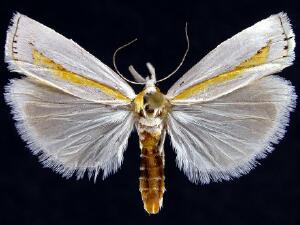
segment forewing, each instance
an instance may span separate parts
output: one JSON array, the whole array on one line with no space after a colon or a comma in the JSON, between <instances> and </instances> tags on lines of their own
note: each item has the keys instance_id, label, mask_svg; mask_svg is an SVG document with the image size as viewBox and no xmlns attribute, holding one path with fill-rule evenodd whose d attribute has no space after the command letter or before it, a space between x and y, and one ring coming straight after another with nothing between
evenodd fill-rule
<instances>
[{"instance_id":1,"label":"forewing","mask_svg":"<svg viewBox=\"0 0 300 225\"><path fill-rule=\"evenodd\" d=\"M279 13L261 21L246 29L219 45L177 81L170 89L167 95L172 104L189 104L210 101L222 96L246 85L264 76L272 74L280 71L284 68L292 64L294 57L294 50L295 44L294 35L287 15L283 13Z\"/></svg>"},{"instance_id":2,"label":"forewing","mask_svg":"<svg viewBox=\"0 0 300 225\"><path fill-rule=\"evenodd\" d=\"M13 80L6 88L5 99L12 108L13 115L17 123L17 128L22 137L28 144L33 153L39 155L42 163L67 177L71 176L75 172L80 179L84 174L86 170L91 178L92 174L97 177L99 170L103 170L104 177L117 170L121 164L129 136L133 128L134 121L132 112L130 110L129 106L113 106L96 103L75 97L57 89L31 79L27 78L23 79Z\"/></svg>"},{"instance_id":3,"label":"forewing","mask_svg":"<svg viewBox=\"0 0 300 225\"><path fill-rule=\"evenodd\" d=\"M193 182L209 183L211 181L225 180L245 174L257 164L256 160L263 157L273 149L271 145L276 143L283 137L289 118L289 114L295 105L296 95L294 91L294 87L287 81L282 78L273 76L269 76L258 80L247 86L209 102L195 104L188 106L181 105L173 106L168 118L167 127L171 140L173 146L177 154L177 161L178 165Z\"/></svg>"},{"instance_id":4,"label":"forewing","mask_svg":"<svg viewBox=\"0 0 300 225\"><path fill-rule=\"evenodd\" d=\"M13 18L11 25L7 33L7 37L5 49L5 61L9 64L9 68L14 71L30 76L70 94L90 101L111 104L129 104L131 99L135 96L134 92L131 87L112 70L93 56L71 40L64 37L53 30L23 15L16 13Z\"/></svg>"}]
</instances>

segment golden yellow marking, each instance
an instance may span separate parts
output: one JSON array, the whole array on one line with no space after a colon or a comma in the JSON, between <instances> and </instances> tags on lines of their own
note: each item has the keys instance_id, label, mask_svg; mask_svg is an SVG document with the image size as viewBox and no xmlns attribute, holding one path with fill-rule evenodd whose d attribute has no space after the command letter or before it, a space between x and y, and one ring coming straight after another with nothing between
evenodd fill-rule
<instances>
[{"instance_id":1,"label":"golden yellow marking","mask_svg":"<svg viewBox=\"0 0 300 225\"><path fill-rule=\"evenodd\" d=\"M56 63L52 60L45 56L37 50L33 49L32 55L33 53L34 64L43 66L52 70L53 74L57 75L58 76L63 80L67 81L74 84L91 87L99 89L106 94L116 99L125 101L130 102L130 99L118 91L106 85L84 77L75 73L69 71L59 64Z\"/></svg>"},{"instance_id":2,"label":"golden yellow marking","mask_svg":"<svg viewBox=\"0 0 300 225\"><path fill-rule=\"evenodd\" d=\"M253 56L239 65L235 67L232 71L226 72L207 80L195 85L188 88L183 91L173 98L172 100L180 100L185 99L191 96L196 94L200 91L206 88L211 85L217 84L234 78L243 72L247 69L253 67L263 64L266 60L269 52L270 47L270 43L269 41L268 45L262 48Z\"/></svg>"},{"instance_id":3,"label":"golden yellow marking","mask_svg":"<svg viewBox=\"0 0 300 225\"><path fill-rule=\"evenodd\" d=\"M142 91L137 95L136 96L133 102L134 102L134 104L135 112L140 113L141 110L143 110L144 104L144 91Z\"/></svg>"}]
</instances>

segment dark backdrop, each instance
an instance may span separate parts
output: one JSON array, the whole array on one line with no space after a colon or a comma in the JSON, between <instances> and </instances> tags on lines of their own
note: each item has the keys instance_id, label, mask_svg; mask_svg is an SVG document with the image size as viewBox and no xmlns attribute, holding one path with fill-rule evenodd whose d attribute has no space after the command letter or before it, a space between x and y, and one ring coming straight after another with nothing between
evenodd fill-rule
<instances>
[{"instance_id":1,"label":"dark backdrop","mask_svg":"<svg viewBox=\"0 0 300 225\"><path fill-rule=\"evenodd\" d=\"M265 159L260 161L261 165L243 177L227 182L198 185L191 184L183 173L178 170L175 163L175 155L167 139L166 148L166 191L162 210L158 215L150 216L145 213L138 189L139 165L139 156L140 152L136 132L131 136L122 167L117 173L103 181L99 178L96 184L86 178L78 181L74 178L67 180L48 169L43 168L36 157L31 154L17 133L11 116L1 93L0 129L1 150L0 161L0 225L16 224L29 225L46 224L64 225L125 224L204 224L265 224L300 224L299 215L300 211L299 142L300 121L299 108L291 115L291 121L287 133L274 152ZM99 1L44 1L16 1L4 0L0 6L0 19L1 73L0 80L2 94L4 85L17 74L8 72L3 62L5 35L12 13L18 11L54 29L60 33L74 40L112 68L112 56L115 48L136 37L140 38L137 43L121 53L118 59L121 71L126 74L128 65L133 63L141 73L146 73L145 62L149 61L154 64L159 78L167 74L177 66L185 49L184 28L185 22L189 21L189 33L191 44L190 52L184 64L177 74L159 86L164 92L185 72L218 44L245 28L270 15L282 11L287 12L292 22L296 36L300 36L300 21L299 6L293 1L241 1L236 2L222 1L153 1L117 1L113 0ZM299 62L284 71L280 74L293 82L298 93L300 85Z\"/></svg>"}]
</instances>

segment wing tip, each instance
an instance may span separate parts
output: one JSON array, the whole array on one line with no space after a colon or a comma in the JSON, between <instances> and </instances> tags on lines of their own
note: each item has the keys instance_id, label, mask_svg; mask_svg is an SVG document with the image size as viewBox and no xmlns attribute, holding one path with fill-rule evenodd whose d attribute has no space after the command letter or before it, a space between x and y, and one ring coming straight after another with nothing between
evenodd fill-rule
<instances>
[{"instance_id":1,"label":"wing tip","mask_svg":"<svg viewBox=\"0 0 300 225\"><path fill-rule=\"evenodd\" d=\"M8 62L8 69L11 71L15 71L17 70L16 66L12 63L13 59L13 41L16 31L18 24L18 22L22 15L18 12L14 12L9 24L7 32L6 40L5 45L5 49L4 60L7 64Z\"/></svg>"},{"instance_id":2,"label":"wing tip","mask_svg":"<svg viewBox=\"0 0 300 225\"><path fill-rule=\"evenodd\" d=\"M7 34L6 45L10 43L11 43L12 40L10 40L14 37L12 37L16 29L18 22L22 15L18 12L14 12L12 17L9 23L8 30L7 29Z\"/></svg>"},{"instance_id":3,"label":"wing tip","mask_svg":"<svg viewBox=\"0 0 300 225\"><path fill-rule=\"evenodd\" d=\"M288 55L288 59L287 63L290 65L294 63L293 62L295 59L295 51L294 51L296 44L295 39L295 35L293 31L292 26L290 19L287 14L288 13L282 12L279 13L275 15L278 16L278 17L281 23L287 43L288 47L288 52L287 57Z\"/></svg>"},{"instance_id":4,"label":"wing tip","mask_svg":"<svg viewBox=\"0 0 300 225\"><path fill-rule=\"evenodd\" d=\"M4 55L4 60L8 65L8 70L12 72L17 72L23 74L24 74L16 62L17 61L17 57L15 56L22 54L24 51L24 49L16 46L18 42L18 36L17 32L19 27L21 17L22 18L30 19L28 17L16 11L17 12L14 12L9 24L6 34L5 48ZM19 37L20 40L22 40L22 36L21 38Z\"/></svg>"}]
</instances>

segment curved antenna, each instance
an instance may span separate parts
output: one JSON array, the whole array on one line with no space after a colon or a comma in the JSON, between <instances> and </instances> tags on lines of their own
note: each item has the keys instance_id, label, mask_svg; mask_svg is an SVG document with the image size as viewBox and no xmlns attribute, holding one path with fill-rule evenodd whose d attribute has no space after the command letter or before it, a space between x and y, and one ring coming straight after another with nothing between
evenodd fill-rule
<instances>
[{"instance_id":1,"label":"curved antenna","mask_svg":"<svg viewBox=\"0 0 300 225\"><path fill-rule=\"evenodd\" d=\"M187 48L180 63L176 68L175 70L165 77L157 81L156 83L163 81L167 79L177 72L180 67L181 67L186 57L189 50L189 39L187 31L187 24L188 26L187 22L185 28L185 33L187 44Z\"/></svg>"},{"instance_id":2,"label":"curved antenna","mask_svg":"<svg viewBox=\"0 0 300 225\"><path fill-rule=\"evenodd\" d=\"M145 83L146 82L141 83L143 82L135 82L128 79L123 76L119 71L116 64L116 56L119 51L130 45L136 41L137 41L137 38L135 38L135 39L126 44L125 44L121 46L117 49L116 50L113 55L113 64L115 69L119 76L120 76L125 80L128 82L135 84L140 84L144 85Z\"/></svg>"}]
</instances>

